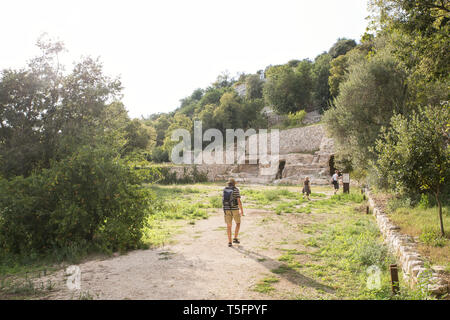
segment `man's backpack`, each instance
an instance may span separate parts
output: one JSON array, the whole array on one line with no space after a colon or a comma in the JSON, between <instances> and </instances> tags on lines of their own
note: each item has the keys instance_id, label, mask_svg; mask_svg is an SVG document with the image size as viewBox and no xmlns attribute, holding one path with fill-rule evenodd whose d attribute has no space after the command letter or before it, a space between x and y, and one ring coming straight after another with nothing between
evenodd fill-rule
<instances>
[{"instance_id":1,"label":"man's backpack","mask_svg":"<svg viewBox=\"0 0 450 320\"><path fill-rule=\"evenodd\" d=\"M230 187L228 186L224 188L223 192L223 196L222 200L223 204L223 207L230 207L235 206L237 205L237 201L234 197L233 193L234 191L234 187Z\"/></svg>"}]
</instances>

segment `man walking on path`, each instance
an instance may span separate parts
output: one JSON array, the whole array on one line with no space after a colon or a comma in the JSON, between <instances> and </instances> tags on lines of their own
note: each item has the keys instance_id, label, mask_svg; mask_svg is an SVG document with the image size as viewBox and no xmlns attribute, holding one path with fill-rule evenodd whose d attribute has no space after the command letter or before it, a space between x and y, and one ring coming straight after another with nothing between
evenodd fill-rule
<instances>
[{"instance_id":1,"label":"man walking on path","mask_svg":"<svg viewBox=\"0 0 450 320\"><path fill-rule=\"evenodd\" d=\"M234 219L236 224L234 237L233 242L239 244L238 235L240 227L241 220L241 216L243 216L243 207L241 202L239 189L236 186L236 181L230 178L228 181L228 185L224 188L223 193L223 206L225 222L227 225L228 242L228 246L231 247L232 246L232 220Z\"/></svg>"},{"instance_id":2,"label":"man walking on path","mask_svg":"<svg viewBox=\"0 0 450 320\"><path fill-rule=\"evenodd\" d=\"M339 174L338 170L335 170L335 173L333 175L331 180L333 185L334 185L334 194L336 194L338 192L339 188Z\"/></svg>"}]
</instances>

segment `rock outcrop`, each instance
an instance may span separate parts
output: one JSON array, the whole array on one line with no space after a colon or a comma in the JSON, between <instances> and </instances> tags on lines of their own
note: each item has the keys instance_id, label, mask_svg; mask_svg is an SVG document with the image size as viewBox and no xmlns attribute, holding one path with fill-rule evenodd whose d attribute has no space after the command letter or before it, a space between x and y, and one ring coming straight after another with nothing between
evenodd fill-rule
<instances>
[{"instance_id":1,"label":"rock outcrop","mask_svg":"<svg viewBox=\"0 0 450 320\"><path fill-rule=\"evenodd\" d=\"M327 137L323 126L319 124L299 128L295 128L279 131L279 161L272 166L258 162L253 164L249 160L252 156L249 151L249 138L246 142L246 161L242 164L199 164L195 166L198 172L205 173L210 181L222 181L232 177L241 182L252 183L301 184L304 178L309 176L312 184L328 184L330 175L330 158L333 156L334 150L333 140ZM171 170L176 171L178 179L187 174L192 174L193 166L184 166L173 166ZM268 147L268 154L270 155L272 151L269 142ZM262 137L258 136L258 141Z\"/></svg>"}]
</instances>

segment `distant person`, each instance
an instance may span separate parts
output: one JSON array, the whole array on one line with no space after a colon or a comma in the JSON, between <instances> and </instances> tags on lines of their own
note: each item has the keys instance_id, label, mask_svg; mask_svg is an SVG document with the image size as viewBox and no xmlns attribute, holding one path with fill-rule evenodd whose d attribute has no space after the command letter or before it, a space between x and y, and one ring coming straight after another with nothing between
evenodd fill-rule
<instances>
[{"instance_id":1,"label":"distant person","mask_svg":"<svg viewBox=\"0 0 450 320\"><path fill-rule=\"evenodd\" d=\"M335 172L332 177L331 182L334 186L334 194L336 194L338 192L339 188L339 171L337 170L335 170Z\"/></svg>"},{"instance_id":2,"label":"distant person","mask_svg":"<svg viewBox=\"0 0 450 320\"><path fill-rule=\"evenodd\" d=\"M227 225L228 242L228 246L231 247L232 245L232 223L233 218L236 224L234 237L233 239L233 243L239 244L238 235L240 227L241 221L241 216L244 216L243 209L242 202L241 202L239 189L236 186L236 181L230 177L227 184L223 191L223 200L222 198L224 214L225 222Z\"/></svg>"},{"instance_id":3,"label":"distant person","mask_svg":"<svg viewBox=\"0 0 450 320\"><path fill-rule=\"evenodd\" d=\"M306 194L307 199L310 200L309 195L310 197L311 191L310 182L309 177L306 177L303 183L303 190L302 188L303 200L305 197Z\"/></svg>"}]
</instances>

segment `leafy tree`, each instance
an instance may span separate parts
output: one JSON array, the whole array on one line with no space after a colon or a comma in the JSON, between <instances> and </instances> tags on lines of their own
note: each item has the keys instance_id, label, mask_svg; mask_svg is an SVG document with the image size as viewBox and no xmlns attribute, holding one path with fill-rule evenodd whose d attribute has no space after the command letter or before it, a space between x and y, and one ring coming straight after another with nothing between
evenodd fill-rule
<instances>
[{"instance_id":1,"label":"leafy tree","mask_svg":"<svg viewBox=\"0 0 450 320\"><path fill-rule=\"evenodd\" d=\"M405 63L408 68L420 73L427 80L448 78L448 74L450 69L450 54L448 49L450 46L450 39L448 35L450 31L450 3L446 0L424 0L420 1L410 0L371 0L370 5L372 9L372 27L384 30L394 35L393 40L396 47L395 55Z\"/></svg>"},{"instance_id":2,"label":"leafy tree","mask_svg":"<svg viewBox=\"0 0 450 320\"><path fill-rule=\"evenodd\" d=\"M145 120L144 123L155 128L156 132L156 146L161 146L163 145L166 134L171 122L170 121L171 117L169 114L159 113L161 114L156 114L151 117L150 118L150 119Z\"/></svg>"},{"instance_id":3,"label":"leafy tree","mask_svg":"<svg viewBox=\"0 0 450 320\"><path fill-rule=\"evenodd\" d=\"M124 105L121 101L115 101L106 106L105 115L105 124L108 128L117 130L121 130L125 128L129 122L130 119Z\"/></svg>"},{"instance_id":4,"label":"leafy tree","mask_svg":"<svg viewBox=\"0 0 450 320\"><path fill-rule=\"evenodd\" d=\"M224 133L226 129L237 128L243 128L242 109L241 101L236 92L226 92L221 97L219 106L214 110L214 117L217 125L217 129L222 130Z\"/></svg>"},{"instance_id":5,"label":"leafy tree","mask_svg":"<svg viewBox=\"0 0 450 320\"><path fill-rule=\"evenodd\" d=\"M380 51L386 51L386 45L384 41L385 37L379 35L377 45L375 45L375 40L373 36L369 34L365 34L361 39L361 43L343 55L341 55L331 60L330 65L330 71L328 81L330 92L330 98L334 98L338 96L339 92L339 85L347 79L349 66L357 64L375 54L377 49Z\"/></svg>"},{"instance_id":6,"label":"leafy tree","mask_svg":"<svg viewBox=\"0 0 450 320\"><path fill-rule=\"evenodd\" d=\"M330 68L331 56L327 53L320 55L316 58L312 67L312 74L313 90L312 95L313 103L314 107L318 108L322 111L327 110L328 106L329 99L331 98L330 94L330 90L328 81L330 74Z\"/></svg>"},{"instance_id":7,"label":"leafy tree","mask_svg":"<svg viewBox=\"0 0 450 320\"><path fill-rule=\"evenodd\" d=\"M216 119L214 115L215 111L218 107L218 106L213 104L209 104L205 106L204 106L202 110L198 115L198 119L202 121L203 128L205 129L212 128L216 128L219 126L218 119Z\"/></svg>"},{"instance_id":8,"label":"leafy tree","mask_svg":"<svg viewBox=\"0 0 450 320\"><path fill-rule=\"evenodd\" d=\"M289 61L288 60L288 64L287 62L288 66L289 66L293 68L297 67L298 65L301 61L296 59L294 59Z\"/></svg>"},{"instance_id":9,"label":"leafy tree","mask_svg":"<svg viewBox=\"0 0 450 320\"><path fill-rule=\"evenodd\" d=\"M188 97L180 100L180 106L177 110L177 111L186 115L192 117L195 111L195 109L200 99L202 98L203 94L203 90L199 88L198 88Z\"/></svg>"},{"instance_id":10,"label":"leafy tree","mask_svg":"<svg viewBox=\"0 0 450 320\"><path fill-rule=\"evenodd\" d=\"M252 128L257 129L263 128L267 128L267 117L260 112L264 107L264 101L261 97L261 99L257 99L247 100L243 102L241 115L242 119L242 124L244 129Z\"/></svg>"},{"instance_id":11,"label":"leafy tree","mask_svg":"<svg viewBox=\"0 0 450 320\"><path fill-rule=\"evenodd\" d=\"M171 136L173 131L179 129L183 129L187 130L192 133L193 131L193 121L188 117L180 113L176 113L167 130L165 136L164 141L163 148L167 153L170 157L172 150L173 147L178 143L177 141L173 141L171 140Z\"/></svg>"},{"instance_id":12,"label":"leafy tree","mask_svg":"<svg viewBox=\"0 0 450 320\"><path fill-rule=\"evenodd\" d=\"M17 176L8 180L0 178L0 212L2 213L0 221L0 252L13 254L46 253L52 251L67 252L69 248L85 251L94 249L112 251L138 248L141 244L142 232L151 209L153 196L150 190L140 187L144 177L135 170L130 169L123 159L118 157L117 150L113 150L108 147L92 148L88 146L84 146L68 157L52 164L50 168L34 172L28 177Z\"/></svg>"},{"instance_id":13,"label":"leafy tree","mask_svg":"<svg viewBox=\"0 0 450 320\"><path fill-rule=\"evenodd\" d=\"M218 88L209 87L211 88L208 88L203 96L200 100L198 105L199 107L196 111L197 113L201 111L199 108L209 104L214 104L218 105L223 94L230 90L227 88L222 88L216 89Z\"/></svg>"},{"instance_id":14,"label":"leafy tree","mask_svg":"<svg viewBox=\"0 0 450 320\"><path fill-rule=\"evenodd\" d=\"M43 159L44 155L44 149L42 144L43 132L35 129L43 126L42 118L45 113L47 108L41 99L46 96L49 89L45 82L40 79L38 75L31 72L21 71L4 70L1 77L0 86L0 155L3 159L1 170L5 176L20 175L26 175L30 173L33 167Z\"/></svg>"},{"instance_id":15,"label":"leafy tree","mask_svg":"<svg viewBox=\"0 0 450 320\"><path fill-rule=\"evenodd\" d=\"M216 80L213 84L213 87L218 89L221 88L230 87L235 81L230 75L228 71L224 71L226 72L223 72L218 76Z\"/></svg>"},{"instance_id":16,"label":"leafy tree","mask_svg":"<svg viewBox=\"0 0 450 320\"><path fill-rule=\"evenodd\" d=\"M330 75L328 79L329 86L330 90L330 95L333 97L337 97L339 93L339 86L346 78L348 71L348 58L346 55L342 55L330 61Z\"/></svg>"},{"instance_id":17,"label":"leafy tree","mask_svg":"<svg viewBox=\"0 0 450 320\"><path fill-rule=\"evenodd\" d=\"M441 234L445 236L442 214L442 202L441 198L445 188L449 186L450 174L450 106L447 101L443 106L422 108L418 113L414 112L410 118L398 114L392 118L390 130L383 130L382 136L377 140L375 149L379 153L379 157L375 164L376 168L381 176L385 177L390 187L399 191L406 191L410 193L429 192L434 196L438 205Z\"/></svg>"},{"instance_id":18,"label":"leafy tree","mask_svg":"<svg viewBox=\"0 0 450 320\"><path fill-rule=\"evenodd\" d=\"M143 126L138 120L130 121L120 100L121 82L104 75L101 62L88 57L76 63L70 72L65 72L59 61L58 55L64 50L62 43L54 43L41 40L37 43L42 54L31 61L26 68L19 70L2 70L0 78L0 158L2 162L0 171L0 253L48 253L52 250L67 251L67 247L89 249L93 248L111 250L134 248L139 247L143 227L151 208L152 192L141 188L143 180L152 182L152 173L146 174L147 170L137 171L129 168L134 157L124 157L124 150L128 147L146 147L153 129Z\"/></svg>"},{"instance_id":19,"label":"leafy tree","mask_svg":"<svg viewBox=\"0 0 450 320\"><path fill-rule=\"evenodd\" d=\"M311 103L311 90L312 86L311 71L311 62L307 60L299 63L295 70L287 65L279 66L274 66L268 69L266 73L268 79L263 90L264 96L266 101L273 106L275 110L281 113L288 113L295 112L299 110L307 108Z\"/></svg>"},{"instance_id":20,"label":"leafy tree","mask_svg":"<svg viewBox=\"0 0 450 320\"><path fill-rule=\"evenodd\" d=\"M247 76L245 81L246 87L246 98L249 99L259 99L263 97L263 91L262 93L264 82L260 79L259 75L250 75L248 76Z\"/></svg>"},{"instance_id":21,"label":"leafy tree","mask_svg":"<svg viewBox=\"0 0 450 320\"><path fill-rule=\"evenodd\" d=\"M4 160L4 165L1 169L5 176L22 175L29 175L32 170L37 167L48 167L52 158L63 157L77 149L79 145L89 144L93 136L104 134L108 124L107 110L110 103L119 97L121 86L119 79L111 79L103 74L101 63L97 60L86 58L76 64L70 73L64 74L63 69L58 62L58 55L64 48L61 42L53 43L40 40L38 45L42 52L41 56L31 60L27 68L20 70L2 70L0 78L0 142L2 146L0 154Z\"/></svg>"},{"instance_id":22,"label":"leafy tree","mask_svg":"<svg viewBox=\"0 0 450 320\"><path fill-rule=\"evenodd\" d=\"M313 63L309 59L305 59L300 62L297 66L295 70L298 79L298 83L299 87L297 88L298 104L300 107L300 109L311 109L312 105L312 92L314 88L313 69Z\"/></svg>"},{"instance_id":23,"label":"leafy tree","mask_svg":"<svg viewBox=\"0 0 450 320\"><path fill-rule=\"evenodd\" d=\"M335 44L331 47L328 53L330 54L333 59L345 54L352 49L357 45L355 41L355 40L343 38L339 38Z\"/></svg>"},{"instance_id":24,"label":"leafy tree","mask_svg":"<svg viewBox=\"0 0 450 320\"><path fill-rule=\"evenodd\" d=\"M340 85L340 93L334 101L334 106L325 112L324 119L327 129L335 141L338 150L336 156L337 160L350 155L353 168L362 169L367 168L368 159L375 159L376 155L368 149L373 146L382 126L389 126L390 119L394 113L405 113L406 88L405 83L406 76L403 70L399 68L395 60L387 52L383 52L367 61L365 59L354 65L350 66L347 80Z\"/></svg>"},{"instance_id":25,"label":"leafy tree","mask_svg":"<svg viewBox=\"0 0 450 320\"><path fill-rule=\"evenodd\" d=\"M159 147L154 147L151 152L151 154L149 160L157 163L168 162L169 162L169 157L168 152L161 146L157 146Z\"/></svg>"},{"instance_id":26,"label":"leafy tree","mask_svg":"<svg viewBox=\"0 0 450 320\"><path fill-rule=\"evenodd\" d=\"M143 124L139 119L135 119L129 122L125 128L125 137L127 140L125 147L126 152L136 151L137 150L150 151L156 144L156 131L153 127Z\"/></svg>"}]
</instances>

